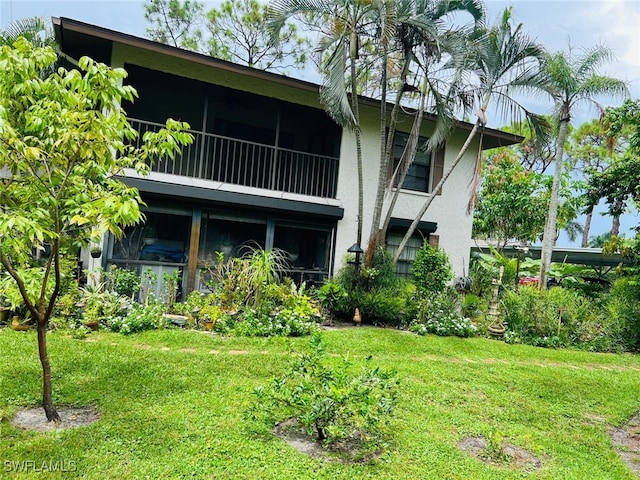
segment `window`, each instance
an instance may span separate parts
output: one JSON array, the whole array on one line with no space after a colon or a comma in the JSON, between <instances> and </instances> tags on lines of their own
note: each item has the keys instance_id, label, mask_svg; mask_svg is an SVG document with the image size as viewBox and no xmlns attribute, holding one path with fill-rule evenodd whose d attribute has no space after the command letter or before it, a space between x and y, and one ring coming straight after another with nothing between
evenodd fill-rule
<instances>
[{"instance_id":1,"label":"window","mask_svg":"<svg viewBox=\"0 0 640 480\"><path fill-rule=\"evenodd\" d=\"M418 147L415 158L409 168L401 189L423 192L427 192L431 191L430 184L431 154L424 151L424 147L428 139L421 136L419 139ZM397 168L410 135L400 132L396 132L394 136L394 158L393 167L395 172ZM393 184L397 188L397 178Z\"/></svg>"}]
</instances>

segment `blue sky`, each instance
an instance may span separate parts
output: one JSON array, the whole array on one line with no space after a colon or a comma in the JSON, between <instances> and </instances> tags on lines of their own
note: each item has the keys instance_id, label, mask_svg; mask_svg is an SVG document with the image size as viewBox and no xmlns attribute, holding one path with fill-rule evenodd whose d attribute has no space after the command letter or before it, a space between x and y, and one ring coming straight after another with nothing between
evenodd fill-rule
<instances>
[{"instance_id":1,"label":"blue sky","mask_svg":"<svg viewBox=\"0 0 640 480\"><path fill-rule=\"evenodd\" d=\"M519 1L486 0L489 18L495 20L506 6L513 6L515 20L524 24L524 29L551 51L566 50L570 44L575 49L603 44L615 51L617 59L600 72L629 82L632 98L640 98L640 0L598 0L594 1L574 0L559 1L555 0ZM0 0L0 26L4 27L13 20L36 15L45 17L64 16L112 29L140 36L145 36L144 1L124 0L98 1L84 0L33 0ZM593 236L610 230L610 219L596 214L591 232ZM551 106L545 99L532 99L527 102L529 108L539 113L550 113ZM596 117L596 111L585 109L574 113L574 126ZM622 227L625 231L640 223L638 213L623 216ZM598 100L605 106L619 105L620 100L603 98ZM490 118L490 125L497 127L505 123L506 119ZM570 245L568 239L563 234L558 241L558 245ZM209 8L220 2L204 2ZM317 79L306 78L312 82Z\"/></svg>"}]
</instances>

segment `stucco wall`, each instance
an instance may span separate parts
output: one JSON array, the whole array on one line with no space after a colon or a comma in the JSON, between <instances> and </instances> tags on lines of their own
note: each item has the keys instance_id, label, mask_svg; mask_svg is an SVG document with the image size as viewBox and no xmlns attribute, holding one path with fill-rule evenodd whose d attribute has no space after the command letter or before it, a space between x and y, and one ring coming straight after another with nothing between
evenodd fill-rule
<instances>
[{"instance_id":1,"label":"stucco wall","mask_svg":"<svg viewBox=\"0 0 640 480\"><path fill-rule=\"evenodd\" d=\"M282 85L264 82L233 72L220 71L208 66L152 52L143 51L121 44L114 44L111 64L119 66L129 63L161 71L313 107L320 108L317 92L302 88L298 89ZM445 184L442 195L437 197L422 220L436 222L440 245L447 253L457 275L462 275L467 269L471 244L472 217L466 214L469 182L471 178L477 142L473 143L465 157ZM355 136L351 131L345 130L342 136L341 153L337 199L340 206L344 208L344 218L338 222L334 271L341 267L347 250L357 239L358 191ZM361 110L362 136L362 149L364 168L364 205L362 247L366 248L371 225L379 171L380 147L378 110L369 106L363 106ZM412 219L428 195L416 192L403 191L394 210L394 217ZM447 143L445 157L445 171L449 168L466 136L466 131L454 135ZM407 132L411 129L412 117L400 118L398 129ZM428 137L432 124L425 120L422 134Z\"/></svg>"},{"instance_id":2,"label":"stucco wall","mask_svg":"<svg viewBox=\"0 0 640 480\"><path fill-rule=\"evenodd\" d=\"M478 144L475 140L444 186L442 194L437 196L421 220L436 222L440 245L448 254L456 275L461 275L468 272L469 253L471 245L472 216L465 213L469 194L469 187ZM355 139L353 132L344 132L342 140L340 174L338 186L338 196L345 211L344 219L339 222L336 246L336 270L341 267L346 251L357 239L358 190ZM364 205L362 245L365 249L369 236L374 206L380 161L379 117L376 110L365 108L362 112L362 138L364 193ZM413 219L429 194L403 190L396 204L393 216L399 218ZM445 153L445 172L449 168L466 138L467 132L456 132L447 142ZM399 127L400 130L408 132L411 127L412 118L406 117ZM424 121L422 135L428 136L432 127L432 123Z\"/></svg>"}]
</instances>

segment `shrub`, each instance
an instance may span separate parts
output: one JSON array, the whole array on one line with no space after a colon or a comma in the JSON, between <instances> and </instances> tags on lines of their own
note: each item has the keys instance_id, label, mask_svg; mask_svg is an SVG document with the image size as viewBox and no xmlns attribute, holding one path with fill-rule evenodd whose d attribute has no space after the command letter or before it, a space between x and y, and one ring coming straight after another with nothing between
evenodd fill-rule
<instances>
[{"instance_id":1,"label":"shrub","mask_svg":"<svg viewBox=\"0 0 640 480\"><path fill-rule=\"evenodd\" d=\"M414 280L418 293L422 297L428 297L435 293L439 293L444 291L447 283L453 278L453 271L447 255L443 250L430 246L426 241L416 254L412 269Z\"/></svg>"},{"instance_id":2,"label":"shrub","mask_svg":"<svg viewBox=\"0 0 640 480\"><path fill-rule=\"evenodd\" d=\"M277 422L293 418L304 427L309 435L314 435L318 442L326 446L337 446L344 442L355 442L366 451L374 451L380 444L380 427L388 422L397 402L397 387L399 382L394 373L375 367L364 366L359 374L354 374L351 364L345 359L337 368L330 365L325 361L325 350L320 333L316 332L311 338L309 351L303 353L293 360L288 369L281 377L273 379L268 386L255 388L256 401L249 412L251 418L264 421L271 427Z\"/></svg>"},{"instance_id":3,"label":"shrub","mask_svg":"<svg viewBox=\"0 0 640 480\"><path fill-rule=\"evenodd\" d=\"M463 317L461 313L462 308L459 297L455 291L448 290L440 294L425 298L419 300L418 312L417 316L410 326L410 330L418 334L424 335L428 333L432 333L441 336L448 336L469 337L474 335L477 331L476 327L469 318Z\"/></svg>"},{"instance_id":4,"label":"shrub","mask_svg":"<svg viewBox=\"0 0 640 480\"><path fill-rule=\"evenodd\" d=\"M620 338L620 328L614 315L607 316L599 303L582 296L575 291L559 287L544 290L528 286L522 286L516 291L506 292L503 298L504 319L509 332L505 339L512 342L521 342L539 346L575 346L600 351L614 351L624 348Z\"/></svg>"},{"instance_id":5,"label":"shrub","mask_svg":"<svg viewBox=\"0 0 640 480\"><path fill-rule=\"evenodd\" d=\"M615 335L623 349L631 351L640 351L640 285L637 280L623 278L615 281L610 293L604 300L605 304L604 308L606 317L609 325L610 335Z\"/></svg>"},{"instance_id":6,"label":"shrub","mask_svg":"<svg viewBox=\"0 0 640 480\"><path fill-rule=\"evenodd\" d=\"M119 332L126 335L142 331L168 327L168 322L163 316L166 311L166 306L161 303L153 303L145 305L134 303L125 316L115 316L110 318L109 325L110 329L115 332Z\"/></svg>"}]
</instances>

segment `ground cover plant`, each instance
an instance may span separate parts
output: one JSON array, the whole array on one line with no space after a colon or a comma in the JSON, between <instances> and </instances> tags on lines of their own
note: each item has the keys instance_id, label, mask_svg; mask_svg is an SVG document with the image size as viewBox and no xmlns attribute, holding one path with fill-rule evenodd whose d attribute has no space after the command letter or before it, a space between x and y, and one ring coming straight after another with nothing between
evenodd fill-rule
<instances>
[{"instance_id":1,"label":"ground cover plant","mask_svg":"<svg viewBox=\"0 0 640 480\"><path fill-rule=\"evenodd\" d=\"M0 332L0 466L3 478L38 478L33 472L15 473L18 462L74 462L68 472L45 472L46 478L272 478L481 479L635 478L614 450L608 430L622 425L640 409L640 358L632 355L595 354L582 351L544 349L477 338L418 336L403 331L365 327L323 331L329 361L338 366L345 355L356 368L366 365L369 355L373 366L396 371L401 383L396 410L384 432L389 440L382 456L366 463L323 462L303 454L247 419L244 413L254 401L253 389L284 373L293 353L303 350L309 338L239 338L179 329L147 331L126 336L104 331L93 332L84 340L76 340L60 331L52 332L49 339L56 379L55 402L62 406L93 406L101 418L91 425L68 430L35 433L15 428L9 421L20 408L38 406L40 379L33 332L16 332L4 327ZM501 440L531 452L543 465L534 472L505 463L487 464L457 447L466 437L483 437L495 443Z\"/></svg>"}]
</instances>

